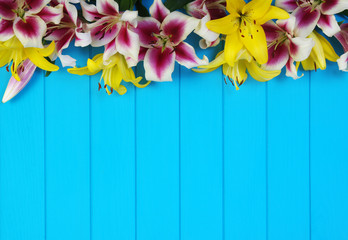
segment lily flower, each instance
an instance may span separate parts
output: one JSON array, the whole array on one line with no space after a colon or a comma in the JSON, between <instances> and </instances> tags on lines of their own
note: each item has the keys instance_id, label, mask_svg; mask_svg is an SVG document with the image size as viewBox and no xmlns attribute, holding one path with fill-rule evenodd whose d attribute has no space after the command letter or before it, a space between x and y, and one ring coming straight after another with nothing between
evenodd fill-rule
<instances>
[{"instance_id":1,"label":"lily flower","mask_svg":"<svg viewBox=\"0 0 348 240\"><path fill-rule=\"evenodd\" d=\"M119 7L116 1L112 0L97 0L96 5L88 4L85 1L81 0L81 4L84 18L88 21L93 22L93 23L87 25L87 29L91 32L92 41L91 46L96 47L105 46L104 61L107 62L110 57L117 53L119 53L125 56L129 67L135 66L138 62L138 56L140 47L139 42L139 37L133 30L137 25L137 21L138 11L131 11L119 12Z\"/></svg>"},{"instance_id":2,"label":"lily flower","mask_svg":"<svg viewBox=\"0 0 348 240\"><path fill-rule=\"evenodd\" d=\"M260 65L268 62L268 53L265 33L261 25L272 19L286 19L290 16L287 12L277 7L271 6L272 0L253 0L246 4L243 0L227 0L227 4L226 6L227 10L230 14L222 18L210 21L206 24L209 29L218 33L224 34L226 35L225 44L225 53L226 61L232 66L237 59L237 55L244 46Z\"/></svg>"},{"instance_id":3,"label":"lily flower","mask_svg":"<svg viewBox=\"0 0 348 240\"><path fill-rule=\"evenodd\" d=\"M113 93L113 90L115 90L121 95L126 94L127 90L125 86L121 84L122 80L126 82L130 82L137 87L142 88L146 87L150 82L144 84L140 84L142 77L135 78L135 75L132 69L127 66L126 60L124 56L118 53L110 57L108 62L105 66L103 59L103 54L99 54L95 56L92 60L88 58L87 66L80 68L72 68L68 69L69 73L80 75L94 75L101 71L102 71L102 75L99 84L99 90L102 88L101 81L104 80L104 87L106 91L109 95Z\"/></svg>"},{"instance_id":4,"label":"lily flower","mask_svg":"<svg viewBox=\"0 0 348 240\"><path fill-rule=\"evenodd\" d=\"M308 38L312 38L314 40L315 44L309 56L306 60L302 61L301 60L302 67L303 65L304 70L315 70L315 72L318 68L322 70L326 69L326 59L330 61L335 62L337 61L339 57L335 52L333 48L329 42L321 35L315 31L313 31L308 37Z\"/></svg>"},{"instance_id":5,"label":"lily flower","mask_svg":"<svg viewBox=\"0 0 348 240\"><path fill-rule=\"evenodd\" d=\"M207 65L203 66L198 66L198 69L192 69L196 72L203 73L210 72L222 66L223 73L236 88L236 90L239 90L239 87L244 83L248 76L247 72L256 80L261 82L265 82L277 76L281 73L281 70L270 70L264 69L264 67L259 65L245 48L244 48L238 52L237 59L238 59L233 65L229 65L226 60L224 51L219 52L214 60ZM227 84L226 78L225 83Z\"/></svg>"},{"instance_id":6,"label":"lily flower","mask_svg":"<svg viewBox=\"0 0 348 240\"><path fill-rule=\"evenodd\" d=\"M18 94L27 84L31 79L37 67L28 59L21 63L19 67L19 71L18 76L22 80L18 81L12 76L9 81L8 85L6 89L3 97L2 102L5 103L10 100Z\"/></svg>"},{"instance_id":7,"label":"lily flower","mask_svg":"<svg viewBox=\"0 0 348 240\"><path fill-rule=\"evenodd\" d=\"M53 41L47 48L25 48L17 38L14 37L4 42L0 42L0 51L2 54L0 61L0 68L8 64L11 64L11 70L12 76L18 81L22 81L18 73L22 68L19 68L19 65L23 63L25 60L29 59L33 64L42 69L48 71L58 71L59 67L47 61L44 57L47 57L53 53L55 49L55 44Z\"/></svg>"},{"instance_id":8,"label":"lily flower","mask_svg":"<svg viewBox=\"0 0 348 240\"><path fill-rule=\"evenodd\" d=\"M4 42L0 42L0 51L2 54L0 61L0 68L8 64L7 70L11 71L12 76L9 82L2 101L5 103L11 99L19 93L27 84L30 80L34 72L37 67L47 71L57 71L59 67L47 61L45 58L51 55L55 50L55 43L53 42L45 48L25 48L19 40L15 37L14 37ZM10 70L9 69L9 65L11 65Z\"/></svg>"},{"instance_id":9,"label":"lily flower","mask_svg":"<svg viewBox=\"0 0 348 240\"><path fill-rule=\"evenodd\" d=\"M296 18L296 23L297 28L295 32L297 36L303 37L307 37L315 28L317 26L322 29L325 35L331 37L335 34L340 30L339 26L334 15L335 14L342 12L346 9L348 9L348 0L276 0L276 6L280 7L292 13Z\"/></svg>"},{"instance_id":10,"label":"lily flower","mask_svg":"<svg viewBox=\"0 0 348 240\"><path fill-rule=\"evenodd\" d=\"M175 61L184 66L190 68L200 65L204 65L208 63L208 59L204 56L202 60L198 58L193 47L187 43L183 42L191 32L195 29L199 22L199 20L179 12L170 12L163 4L161 0L155 0L149 10L152 17L139 18L138 27L134 30L139 34L141 49L140 59L144 59L145 76L147 80L156 81L172 81L172 73L174 70Z\"/></svg>"},{"instance_id":11,"label":"lily flower","mask_svg":"<svg viewBox=\"0 0 348 240\"><path fill-rule=\"evenodd\" d=\"M219 34L209 30L206 26L206 23L212 20L221 18L226 16L226 0L196 0L186 5L186 9L188 14L200 20L200 21L197 27L194 31L196 34L203 38L200 40L199 45L202 49L207 49L205 48L216 46L220 41Z\"/></svg>"},{"instance_id":12,"label":"lily flower","mask_svg":"<svg viewBox=\"0 0 348 240\"><path fill-rule=\"evenodd\" d=\"M308 58L313 47L315 43L313 39L310 38L298 37L295 34L296 26L295 24L296 20L294 16L290 16L290 18L285 20L278 20L275 24L273 21L269 21L263 25L266 35L268 46L268 53L269 57L268 61L265 65L266 69L271 70L280 70L286 65L286 75L295 79L298 79L297 70L294 63L295 62L303 61Z\"/></svg>"},{"instance_id":13,"label":"lily flower","mask_svg":"<svg viewBox=\"0 0 348 240\"><path fill-rule=\"evenodd\" d=\"M51 1L51 5L54 7L58 6L59 4L63 5L63 17L59 24L48 24L48 27L45 39L51 41L55 41L56 45L56 54L50 57L54 61L58 56L61 61L63 67L68 66L74 67L76 64L76 60L72 58L68 55L62 55L63 50L69 47L71 41L75 39L75 46L86 47L92 42L90 32L84 32L83 25L82 21L78 17L78 13L76 7L67 0L59 0L57 1Z\"/></svg>"},{"instance_id":14,"label":"lily flower","mask_svg":"<svg viewBox=\"0 0 348 240\"><path fill-rule=\"evenodd\" d=\"M42 41L47 29L46 23L53 23L58 24L63 16L62 11L62 5L57 5L56 7L46 6L51 1L47 0L23 0L19 1L15 0L0 0L0 41L6 41L16 36L23 46L26 48L32 47L37 48L43 48Z\"/></svg>"},{"instance_id":15,"label":"lily flower","mask_svg":"<svg viewBox=\"0 0 348 240\"><path fill-rule=\"evenodd\" d=\"M338 64L340 70L344 71L348 71L348 31L348 25L347 23L340 25L341 30L335 36L339 41L341 44L343 48L345 53L337 60Z\"/></svg>"}]
</instances>

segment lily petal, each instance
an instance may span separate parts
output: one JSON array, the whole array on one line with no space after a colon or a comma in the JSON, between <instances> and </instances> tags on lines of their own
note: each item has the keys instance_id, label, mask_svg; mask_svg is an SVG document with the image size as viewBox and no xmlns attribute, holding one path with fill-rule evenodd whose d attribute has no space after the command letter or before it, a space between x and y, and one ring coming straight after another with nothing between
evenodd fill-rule
<instances>
[{"instance_id":1,"label":"lily petal","mask_svg":"<svg viewBox=\"0 0 348 240\"><path fill-rule=\"evenodd\" d=\"M290 57L287 63L286 64L286 76L291 77L296 80L297 79L301 78L304 74L302 73L299 77L297 74L297 68L294 63L294 60Z\"/></svg>"},{"instance_id":2,"label":"lily petal","mask_svg":"<svg viewBox=\"0 0 348 240\"><path fill-rule=\"evenodd\" d=\"M14 20L16 17L16 13L12 10L16 10L18 7L18 1L0 0L0 16L2 19L9 20Z\"/></svg>"},{"instance_id":3,"label":"lily petal","mask_svg":"<svg viewBox=\"0 0 348 240\"><path fill-rule=\"evenodd\" d=\"M160 22L154 18L150 17L147 17L143 18L139 17L137 28L133 29L139 36L140 44L143 48L144 47L150 48L152 44L156 43L157 39L153 34L159 34L160 32Z\"/></svg>"},{"instance_id":4,"label":"lily petal","mask_svg":"<svg viewBox=\"0 0 348 240\"><path fill-rule=\"evenodd\" d=\"M242 29L240 36L242 36L240 38L243 44L247 49L250 53L256 60L259 64L263 64L267 63L268 59L268 52L267 47L266 36L264 31L262 27L258 25L254 25L250 23L247 23L247 27Z\"/></svg>"},{"instance_id":5,"label":"lily petal","mask_svg":"<svg viewBox=\"0 0 348 240\"><path fill-rule=\"evenodd\" d=\"M337 33L341 30L339 25L338 24L334 15L327 15L321 14L320 18L317 25L318 25L318 27L322 29L325 35L326 35L329 37L331 37Z\"/></svg>"},{"instance_id":6,"label":"lily petal","mask_svg":"<svg viewBox=\"0 0 348 240\"><path fill-rule=\"evenodd\" d=\"M81 5L83 16L87 21L92 22L99 20L103 17L103 15L99 13L97 8L96 6L92 4L88 4L83 0L81 0Z\"/></svg>"},{"instance_id":7,"label":"lily petal","mask_svg":"<svg viewBox=\"0 0 348 240\"><path fill-rule=\"evenodd\" d=\"M299 7L292 13L296 18L296 25L297 27L294 32L296 36L301 37L305 37L307 36L313 31L317 24L321 14L319 9L317 8L313 9L313 11L311 7L305 7L303 8Z\"/></svg>"},{"instance_id":8,"label":"lily petal","mask_svg":"<svg viewBox=\"0 0 348 240\"><path fill-rule=\"evenodd\" d=\"M286 32L288 33L292 36L294 35L294 31L296 27L296 20L295 16L291 15L290 15L288 19L284 19L278 20L276 21L276 25L277 25Z\"/></svg>"},{"instance_id":9,"label":"lily petal","mask_svg":"<svg viewBox=\"0 0 348 240\"><path fill-rule=\"evenodd\" d=\"M116 46L117 52L121 53L123 55L132 59L134 61L130 61L128 66L131 67L135 66L138 61L138 56L140 48L139 38L138 34L137 34L130 30L126 27L122 27L116 39Z\"/></svg>"},{"instance_id":10,"label":"lily petal","mask_svg":"<svg viewBox=\"0 0 348 240\"><path fill-rule=\"evenodd\" d=\"M26 6L30 6L30 13L37 13L41 11L50 1L51 0L24 0L26 5Z\"/></svg>"},{"instance_id":11,"label":"lily petal","mask_svg":"<svg viewBox=\"0 0 348 240\"><path fill-rule=\"evenodd\" d=\"M200 21L198 25L194 31L195 33L203 38L208 41L211 42L215 41L219 36L220 35L212 31L210 31L206 26L206 24L209 20L210 22L210 17L207 13L207 15L203 17Z\"/></svg>"},{"instance_id":12,"label":"lily petal","mask_svg":"<svg viewBox=\"0 0 348 240\"><path fill-rule=\"evenodd\" d=\"M345 52L348 52L348 23L346 23L341 25L340 24L341 31L339 33L335 34L335 36L339 41L343 47Z\"/></svg>"},{"instance_id":13,"label":"lily petal","mask_svg":"<svg viewBox=\"0 0 348 240\"><path fill-rule=\"evenodd\" d=\"M200 65L205 65L209 63L208 59L205 55L203 58L204 59L199 59L196 54L194 48L190 45L184 42L181 43L175 47L176 59L179 63L181 65L185 66L185 67L190 69L191 68L196 67Z\"/></svg>"},{"instance_id":14,"label":"lily petal","mask_svg":"<svg viewBox=\"0 0 348 240\"><path fill-rule=\"evenodd\" d=\"M44 70L49 71L55 71L59 70L59 67L49 62L40 54L38 52L35 48L25 48L24 50L26 54L29 58L31 62L32 62L38 67Z\"/></svg>"},{"instance_id":15,"label":"lily petal","mask_svg":"<svg viewBox=\"0 0 348 240\"><path fill-rule=\"evenodd\" d=\"M92 44L90 44L94 47L98 47L103 46L114 40L120 30L120 28L119 24L114 24L110 27L106 28L104 24L109 24L109 22L113 21L113 17L104 17L96 22L88 25L89 30L90 29L92 40Z\"/></svg>"},{"instance_id":16,"label":"lily petal","mask_svg":"<svg viewBox=\"0 0 348 240\"><path fill-rule=\"evenodd\" d=\"M149 9L150 15L159 21L159 22L163 22L163 21L170 13L170 11L166 8L161 0L154 0L153 4L151 5Z\"/></svg>"},{"instance_id":17,"label":"lily petal","mask_svg":"<svg viewBox=\"0 0 348 240\"><path fill-rule=\"evenodd\" d=\"M76 65L76 59L75 59L68 55L58 55L59 58L61 62L63 68L64 67L75 67Z\"/></svg>"},{"instance_id":18,"label":"lily petal","mask_svg":"<svg viewBox=\"0 0 348 240\"><path fill-rule=\"evenodd\" d=\"M47 23L53 22L51 23L59 24L61 20L63 17L63 6L64 5L60 4L55 7L45 6L37 15Z\"/></svg>"},{"instance_id":19,"label":"lily petal","mask_svg":"<svg viewBox=\"0 0 348 240\"><path fill-rule=\"evenodd\" d=\"M336 53L334 49L327 39L321 35L317 33L316 34L316 35L320 41L324 52L325 58L329 60L329 61L336 62L339 57Z\"/></svg>"},{"instance_id":20,"label":"lily petal","mask_svg":"<svg viewBox=\"0 0 348 240\"><path fill-rule=\"evenodd\" d=\"M137 11L130 11L128 10L126 11L122 14L121 21L128 22L134 27L138 26L137 25L137 21L138 13Z\"/></svg>"},{"instance_id":21,"label":"lily petal","mask_svg":"<svg viewBox=\"0 0 348 240\"><path fill-rule=\"evenodd\" d=\"M17 18L14 22L14 33L25 48L30 47L43 48L42 41L42 39L47 30L46 24L40 17L36 16L27 16L22 20L21 18Z\"/></svg>"},{"instance_id":22,"label":"lily petal","mask_svg":"<svg viewBox=\"0 0 348 240\"><path fill-rule=\"evenodd\" d=\"M179 12L172 12L165 18L162 24L162 29L164 33L168 36L172 36L170 38L172 42L175 46L181 42L186 39L189 34L196 28L199 23L199 20Z\"/></svg>"},{"instance_id":23,"label":"lily petal","mask_svg":"<svg viewBox=\"0 0 348 240\"><path fill-rule=\"evenodd\" d=\"M265 68L268 70L280 70L285 66L288 61L289 57L288 44L288 42L285 42L285 43L273 46L268 49L268 61L265 65Z\"/></svg>"},{"instance_id":24,"label":"lily petal","mask_svg":"<svg viewBox=\"0 0 348 240\"><path fill-rule=\"evenodd\" d=\"M341 56L337 61L339 68L339 70L343 71L348 72L348 52L344 53L346 54L341 55Z\"/></svg>"},{"instance_id":25,"label":"lily petal","mask_svg":"<svg viewBox=\"0 0 348 240\"><path fill-rule=\"evenodd\" d=\"M262 26L264 30L266 37L267 42L272 42L279 38L282 32L284 32L277 24L272 21L269 21L262 25Z\"/></svg>"},{"instance_id":26,"label":"lily petal","mask_svg":"<svg viewBox=\"0 0 348 240\"><path fill-rule=\"evenodd\" d=\"M10 39L14 36L13 25L13 21L9 21L4 19L1 19L0 22L0 41L6 41Z\"/></svg>"},{"instance_id":27,"label":"lily petal","mask_svg":"<svg viewBox=\"0 0 348 240\"><path fill-rule=\"evenodd\" d=\"M35 71L36 67L31 61L27 59L20 66L21 70L19 72L19 77L22 81L18 81L13 77L10 78L9 82L3 97L2 102L5 103L10 100L18 94L27 84L31 79Z\"/></svg>"},{"instance_id":28,"label":"lily petal","mask_svg":"<svg viewBox=\"0 0 348 240\"><path fill-rule=\"evenodd\" d=\"M161 81L159 82L168 81L172 81L172 76L171 76L174 70L175 62L175 52L170 48L165 48L162 52L162 48L150 48L146 53L144 60L145 76L146 80L151 81Z\"/></svg>"},{"instance_id":29,"label":"lily petal","mask_svg":"<svg viewBox=\"0 0 348 240\"><path fill-rule=\"evenodd\" d=\"M289 49L290 55L293 60L298 62L301 61L302 61L309 57L311 51L315 44L314 40L310 38L307 38L298 37L290 39Z\"/></svg>"},{"instance_id":30,"label":"lily petal","mask_svg":"<svg viewBox=\"0 0 348 240\"><path fill-rule=\"evenodd\" d=\"M346 0L325 0L321 5L321 10L323 14L327 15L331 15L336 14L348 9L348 1Z\"/></svg>"},{"instance_id":31,"label":"lily petal","mask_svg":"<svg viewBox=\"0 0 348 240\"><path fill-rule=\"evenodd\" d=\"M92 41L90 32L85 33L83 32L75 32L75 46L84 47L88 46Z\"/></svg>"},{"instance_id":32,"label":"lily petal","mask_svg":"<svg viewBox=\"0 0 348 240\"><path fill-rule=\"evenodd\" d=\"M229 13L232 14L240 11L246 4L243 0L226 0L226 8Z\"/></svg>"},{"instance_id":33,"label":"lily petal","mask_svg":"<svg viewBox=\"0 0 348 240\"><path fill-rule=\"evenodd\" d=\"M253 61L247 65L247 68L250 75L256 80L261 82L265 82L270 80L277 76L281 73L281 70L277 70L271 71L266 70L261 67L254 61Z\"/></svg>"},{"instance_id":34,"label":"lily petal","mask_svg":"<svg viewBox=\"0 0 348 240\"><path fill-rule=\"evenodd\" d=\"M225 17L207 22L206 25L208 29L217 33L225 34L228 35L234 33L238 28L240 24L239 21L239 19L234 16L231 14Z\"/></svg>"},{"instance_id":35,"label":"lily petal","mask_svg":"<svg viewBox=\"0 0 348 240\"><path fill-rule=\"evenodd\" d=\"M280 8L272 6L271 5L269 9L264 16L258 19L257 18L257 23L261 25L268 21L272 19L287 19L289 18L289 14L284 10Z\"/></svg>"},{"instance_id":36,"label":"lily petal","mask_svg":"<svg viewBox=\"0 0 348 240\"><path fill-rule=\"evenodd\" d=\"M96 3L97 8L98 12L102 14L107 16L109 15L114 16L118 15L119 11L119 7L117 2L113 0L97 0Z\"/></svg>"},{"instance_id":37,"label":"lily petal","mask_svg":"<svg viewBox=\"0 0 348 240\"><path fill-rule=\"evenodd\" d=\"M237 60L237 56L240 50L242 49L243 45L242 41L240 39L239 35L236 30L233 34L230 34L226 36L225 43L225 59L228 64L232 66L233 66L236 60Z\"/></svg>"},{"instance_id":38,"label":"lily petal","mask_svg":"<svg viewBox=\"0 0 348 240\"><path fill-rule=\"evenodd\" d=\"M298 7L297 2L296 0L276 0L275 3L276 6L281 8L289 12L292 12Z\"/></svg>"},{"instance_id":39,"label":"lily petal","mask_svg":"<svg viewBox=\"0 0 348 240\"><path fill-rule=\"evenodd\" d=\"M269 10L272 2L272 0L252 0L244 6L242 10L242 14L246 14L253 19L259 19L266 15L266 14Z\"/></svg>"},{"instance_id":40,"label":"lily petal","mask_svg":"<svg viewBox=\"0 0 348 240\"><path fill-rule=\"evenodd\" d=\"M106 45L105 46L104 55L103 53L103 58L104 64L108 65L108 61L110 57L117 53L116 46L116 40L114 40L112 41Z\"/></svg>"}]
</instances>

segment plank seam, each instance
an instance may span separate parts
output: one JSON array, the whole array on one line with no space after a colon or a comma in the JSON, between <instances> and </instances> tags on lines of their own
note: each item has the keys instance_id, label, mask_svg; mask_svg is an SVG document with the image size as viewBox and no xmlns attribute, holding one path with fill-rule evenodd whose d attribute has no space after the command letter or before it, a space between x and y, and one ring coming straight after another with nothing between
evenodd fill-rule
<instances>
[{"instance_id":1,"label":"plank seam","mask_svg":"<svg viewBox=\"0 0 348 240\"><path fill-rule=\"evenodd\" d=\"M269 155L268 150L268 82L266 82L265 91L265 102L266 100L265 107L265 142L266 146L265 153L265 170L266 192L266 240L268 240L269 236L269 228L268 203L268 153Z\"/></svg>"},{"instance_id":2,"label":"plank seam","mask_svg":"<svg viewBox=\"0 0 348 240\"><path fill-rule=\"evenodd\" d=\"M312 238L312 208L311 204L312 202L311 197L312 199L311 192L311 71L309 71L309 89L308 93L309 97L309 110L308 108L309 124L308 132L309 134L308 138L309 150L309 157L308 161L309 173L309 180L308 178L309 184L309 240L313 239Z\"/></svg>"}]
</instances>

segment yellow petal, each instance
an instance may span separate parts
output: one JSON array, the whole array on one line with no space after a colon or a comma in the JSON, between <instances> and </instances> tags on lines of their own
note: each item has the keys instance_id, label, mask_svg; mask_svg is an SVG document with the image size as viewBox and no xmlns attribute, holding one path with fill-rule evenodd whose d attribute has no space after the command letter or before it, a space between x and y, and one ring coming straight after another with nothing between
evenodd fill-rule
<instances>
[{"instance_id":1,"label":"yellow petal","mask_svg":"<svg viewBox=\"0 0 348 240\"><path fill-rule=\"evenodd\" d=\"M256 60L259 64L263 64L267 63L268 59L268 52L266 38L265 33L262 27L258 25L256 25L252 23L246 23L246 26L242 28L242 30L240 34L240 38L243 44L247 49L249 52Z\"/></svg>"},{"instance_id":2,"label":"yellow petal","mask_svg":"<svg viewBox=\"0 0 348 240\"><path fill-rule=\"evenodd\" d=\"M305 60L301 62L302 66L305 71L315 70L315 64L312 58L310 57ZM326 67L326 62L325 65L323 69L323 71Z\"/></svg>"},{"instance_id":3,"label":"yellow petal","mask_svg":"<svg viewBox=\"0 0 348 240\"><path fill-rule=\"evenodd\" d=\"M273 6L271 6L265 15L259 19L256 20L257 24L259 24L261 25L272 19L287 19L289 18L289 14L284 10L280 8Z\"/></svg>"},{"instance_id":4,"label":"yellow petal","mask_svg":"<svg viewBox=\"0 0 348 240\"><path fill-rule=\"evenodd\" d=\"M323 48L325 57L330 61L335 62L339 59L339 57L335 52L334 48L332 46L325 37L324 37L318 33L316 33L316 35L320 41Z\"/></svg>"},{"instance_id":5,"label":"yellow petal","mask_svg":"<svg viewBox=\"0 0 348 240\"><path fill-rule=\"evenodd\" d=\"M226 3L226 8L229 13L231 13L240 12L243 8L245 6L245 2L242 0L227 0Z\"/></svg>"},{"instance_id":6,"label":"yellow petal","mask_svg":"<svg viewBox=\"0 0 348 240\"><path fill-rule=\"evenodd\" d=\"M28 48L24 49L25 52L27 57L29 58L31 62L35 64L37 67L47 71L51 71L51 72L59 70L59 67L53 64L48 61L34 48Z\"/></svg>"},{"instance_id":7,"label":"yellow petal","mask_svg":"<svg viewBox=\"0 0 348 240\"><path fill-rule=\"evenodd\" d=\"M261 82L265 82L270 80L277 76L281 73L281 70L278 70L270 71L262 69L255 61L250 62L252 63L247 63L247 68L250 75L256 80Z\"/></svg>"},{"instance_id":8,"label":"yellow petal","mask_svg":"<svg viewBox=\"0 0 348 240\"><path fill-rule=\"evenodd\" d=\"M206 25L209 30L219 33L228 35L233 33L237 30L239 26L239 22L238 18L237 18L231 14L225 17L207 22Z\"/></svg>"},{"instance_id":9,"label":"yellow petal","mask_svg":"<svg viewBox=\"0 0 348 240\"><path fill-rule=\"evenodd\" d=\"M94 72L96 73L100 71L101 69L99 65L94 61L90 59L88 59L87 62L87 66L89 70L92 74Z\"/></svg>"},{"instance_id":10,"label":"yellow petal","mask_svg":"<svg viewBox=\"0 0 348 240\"><path fill-rule=\"evenodd\" d=\"M52 41L49 46L48 46L45 48L39 49L41 48L36 48L36 49L39 53L40 54L45 57L50 56L55 50L55 43L56 42Z\"/></svg>"},{"instance_id":11,"label":"yellow petal","mask_svg":"<svg viewBox=\"0 0 348 240\"><path fill-rule=\"evenodd\" d=\"M93 74L89 71L88 67L77 68L75 67L73 68L67 69L67 70L69 73L82 76L83 75L95 75Z\"/></svg>"},{"instance_id":12,"label":"yellow petal","mask_svg":"<svg viewBox=\"0 0 348 240\"><path fill-rule=\"evenodd\" d=\"M320 39L320 34L319 34L314 31L308 36L308 37L313 39L315 43L314 47L313 47L311 52L309 58L311 58L313 62L313 65L309 60L309 63L304 63L308 68L315 69L315 68L326 69L326 62L324 49L322 43Z\"/></svg>"},{"instance_id":13,"label":"yellow petal","mask_svg":"<svg viewBox=\"0 0 348 240\"><path fill-rule=\"evenodd\" d=\"M237 57L239 52L242 48L243 46L243 44L240 39L238 32L233 33L235 34L231 34L226 36L225 45L225 60L229 65L233 66L235 61L237 60Z\"/></svg>"},{"instance_id":14,"label":"yellow petal","mask_svg":"<svg viewBox=\"0 0 348 240\"><path fill-rule=\"evenodd\" d=\"M12 52L9 50L4 50L0 51L0 67L6 66L5 65L10 63L12 59L11 58Z\"/></svg>"},{"instance_id":15,"label":"yellow petal","mask_svg":"<svg viewBox=\"0 0 348 240\"><path fill-rule=\"evenodd\" d=\"M272 0L253 0L251 1L243 7L242 13L253 19L257 19L261 18L266 14L270 7L272 2Z\"/></svg>"},{"instance_id":16,"label":"yellow petal","mask_svg":"<svg viewBox=\"0 0 348 240\"><path fill-rule=\"evenodd\" d=\"M208 72L212 71L216 69L226 62L225 60L225 56L223 51L222 51L218 53L213 61L212 61L207 65L202 65L197 67L202 69L193 69L193 71L198 72L204 72L206 68L207 69L211 71L205 71ZM202 71L200 70L205 69ZM210 70L211 69L213 70ZM199 71L196 71L197 70Z\"/></svg>"},{"instance_id":17,"label":"yellow petal","mask_svg":"<svg viewBox=\"0 0 348 240\"><path fill-rule=\"evenodd\" d=\"M142 77L139 77L137 78L133 81L132 82L136 87L140 88L144 88L150 84L152 82L150 81L145 82L147 83L142 84L138 83L142 80Z\"/></svg>"}]
</instances>

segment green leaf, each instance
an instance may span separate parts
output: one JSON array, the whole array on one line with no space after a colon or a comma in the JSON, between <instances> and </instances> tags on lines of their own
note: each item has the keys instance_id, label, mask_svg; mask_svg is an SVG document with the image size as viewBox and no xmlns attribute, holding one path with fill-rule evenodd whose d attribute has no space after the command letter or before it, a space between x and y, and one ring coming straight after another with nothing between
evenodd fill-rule
<instances>
[{"instance_id":1,"label":"green leaf","mask_svg":"<svg viewBox=\"0 0 348 240\"><path fill-rule=\"evenodd\" d=\"M150 15L146 7L142 4L142 0L137 0L135 3L136 8L138 11L138 15L142 17L146 17L150 16Z\"/></svg>"},{"instance_id":2,"label":"green leaf","mask_svg":"<svg viewBox=\"0 0 348 240\"><path fill-rule=\"evenodd\" d=\"M185 5L193 1L191 0L168 0L163 4L171 11L175 11L175 10L183 8Z\"/></svg>"},{"instance_id":3,"label":"green leaf","mask_svg":"<svg viewBox=\"0 0 348 240\"><path fill-rule=\"evenodd\" d=\"M133 10L134 6L134 1L136 0L115 0L119 5L120 11Z\"/></svg>"}]
</instances>

